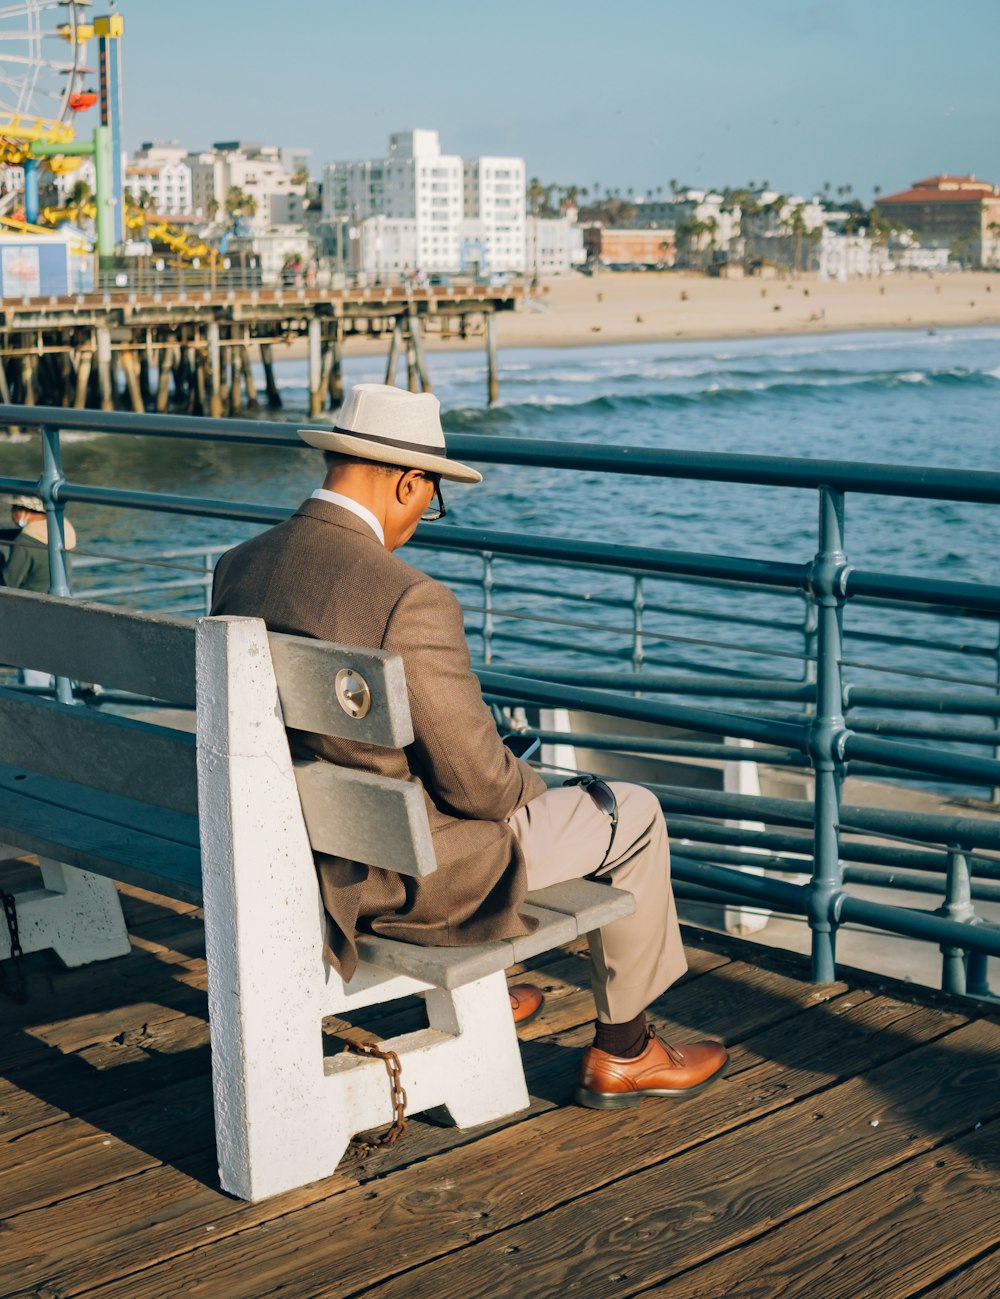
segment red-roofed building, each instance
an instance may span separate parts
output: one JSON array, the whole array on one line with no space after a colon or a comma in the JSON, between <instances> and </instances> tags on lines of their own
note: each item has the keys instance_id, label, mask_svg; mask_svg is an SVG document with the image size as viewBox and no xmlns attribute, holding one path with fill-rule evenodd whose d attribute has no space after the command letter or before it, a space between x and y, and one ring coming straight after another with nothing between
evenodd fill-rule
<instances>
[{"instance_id":1,"label":"red-roofed building","mask_svg":"<svg viewBox=\"0 0 1000 1299\"><path fill-rule=\"evenodd\" d=\"M1000 188L971 176L941 174L914 182L909 190L879 198L878 205L888 220L901 222L914 233L924 247L948 247L957 259L967 265L982 267L1000 265Z\"/></svg>"}]
</instances>

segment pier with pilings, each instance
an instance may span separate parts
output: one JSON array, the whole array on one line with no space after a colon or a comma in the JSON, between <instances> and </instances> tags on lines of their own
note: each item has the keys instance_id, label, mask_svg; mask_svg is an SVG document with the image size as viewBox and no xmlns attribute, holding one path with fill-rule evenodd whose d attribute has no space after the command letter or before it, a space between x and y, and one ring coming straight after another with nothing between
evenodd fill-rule
<instances>
[{"instance_id":1,"label":"pier with pilings","mask_svg":"<svg viewBox=\"0 0 1000 1299\"><path fill-rule=\"evenodd\" d=\"M219 417L282 407L274 370L275 356L290 345L304 346L308 367L308 414L314 418L343 401L343 351L352 339L382 340L386 354L386 381L393 384L403 361L409 390L432 390L424 340L482 338L487 358L486 400L498 399L495 315L520 308L522 294L519 286L455 285L414 289L404 285L371 288L311 289L190 290L83 294L66 297L7 299L0 304L0 402L136 412L182 412ZM252 361L259 358L264 378L262 394L253 375Z\"/></svg>"}]
</instances>

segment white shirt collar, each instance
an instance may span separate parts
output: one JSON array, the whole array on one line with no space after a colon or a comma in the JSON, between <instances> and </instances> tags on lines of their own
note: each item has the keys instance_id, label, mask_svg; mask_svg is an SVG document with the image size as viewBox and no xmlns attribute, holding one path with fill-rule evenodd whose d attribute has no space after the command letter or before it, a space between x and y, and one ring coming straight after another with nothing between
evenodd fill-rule
<instances>
[{"instance_id":1,"label":"white shirt collar","mask_svg":"<svg viewBox=\"0 0 1000 1299\"><path fill-rule=\"evenodd\" d=\"M312 491L311 498L323 500L348 510L368 525L372 530L381 544L385 546L385 538L383 529L377 517L366 507L348 496L322 488Z\"/></svg>"}]
</instances>

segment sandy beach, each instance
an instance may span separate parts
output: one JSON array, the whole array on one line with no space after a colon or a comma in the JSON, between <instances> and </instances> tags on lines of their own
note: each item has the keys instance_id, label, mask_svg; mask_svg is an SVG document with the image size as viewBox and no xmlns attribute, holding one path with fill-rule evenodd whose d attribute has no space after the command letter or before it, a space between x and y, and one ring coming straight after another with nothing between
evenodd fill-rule
<instances>
[{"instance_id":1,"label":"sandy beach","mask_svg":"<svg viewBox=\"0 0 1000 1299\"><path fill-rule=\"evenodd\" d=\"M500 314L496 324L500 348L548 347L817 333L872 329L927 329L1000 324L1000 274L967 272L938 275L899 273L875 279L853 279L843 283L820 281L816 276L768 279L712 279L691 274L606 272L594 277L575 274L547 279L518 312ZM438 339L433 333L424 336L427 350L482 349L482 337ZM345 350L352 355L384 351L384 344L349 338ZM304 344L294 344L279 356L305 356Z\"/></svg>"}]
</instances>

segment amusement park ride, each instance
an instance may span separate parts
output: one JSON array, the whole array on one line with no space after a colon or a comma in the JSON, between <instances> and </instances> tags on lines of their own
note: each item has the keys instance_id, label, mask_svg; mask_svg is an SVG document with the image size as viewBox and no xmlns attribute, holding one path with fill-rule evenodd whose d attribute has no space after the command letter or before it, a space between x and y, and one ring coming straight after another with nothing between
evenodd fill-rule
<instances>
[{"instance_id":1,"label":"amusement park ride","mask_svg":"<svg viewBox=\"0 0 1000 1299\"><path fill-rule=\"evenodd\" d=\"M84 253L95 247L101 263L106 263L129 234L139 234L187 261L198 258L210 263L219 255L209 245L131 203L124 192L121 156L121 39L124 25L120 15L89 16L90 0L25 0L21 3L0 5L0 163L21 168L24 185L0 196L0 228L37 236L67 224L79 239L73 248ZM56 177L74 173L84 156L94 159L95 189L94 198L60 207L39 207L39 170L44 166ZM79 116L99 106L100 120L87 139L76 129ZM97 39L98 68L87 67L88 43ZM81 217L94 223L94 240L78 226ZM98 90L90 85L96 70Z\"/></svg>"}]
</instances>

